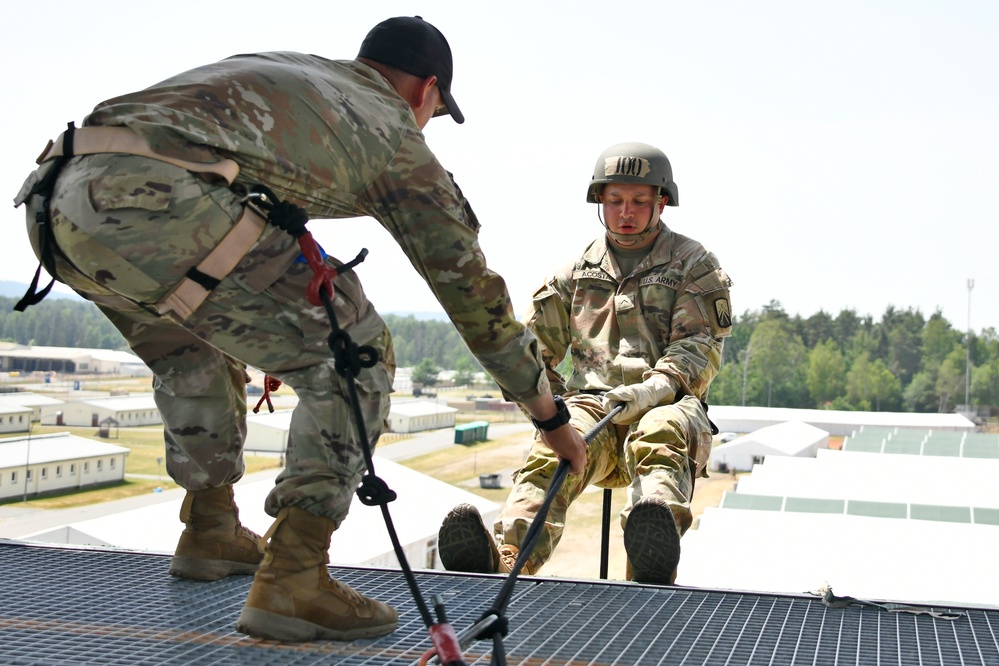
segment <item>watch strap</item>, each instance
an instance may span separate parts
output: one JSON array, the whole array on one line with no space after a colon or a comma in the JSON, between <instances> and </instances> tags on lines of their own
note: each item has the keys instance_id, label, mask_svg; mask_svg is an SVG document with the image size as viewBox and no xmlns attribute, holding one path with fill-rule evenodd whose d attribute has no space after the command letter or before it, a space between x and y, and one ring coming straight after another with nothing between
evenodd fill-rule
<instances>
[{"instance_id":1,"label":"watch strap","mask_svg":"<svg viewBox=\"0 0 999 666\"><path fill-rule=\"evenodd\" d=\"M555 396L554 400L557 410L556 414L552 417L548 419L540 421L532 417L531 420L535 427L540 430L546 432L551 432L568 423L570 419L569 411L564 401L561 396Z\"/></svg>"}]
</instances>

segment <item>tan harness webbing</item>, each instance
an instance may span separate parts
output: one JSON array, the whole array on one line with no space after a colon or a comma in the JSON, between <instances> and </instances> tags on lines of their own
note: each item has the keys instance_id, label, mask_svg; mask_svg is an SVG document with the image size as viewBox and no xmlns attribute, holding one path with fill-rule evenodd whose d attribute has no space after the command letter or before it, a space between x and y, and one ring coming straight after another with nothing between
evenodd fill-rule
<instances>
[{"instance_id":1,"label":"tan harness webbing","mask_svg":"<svg viewBox=\"0 0 999 666\"><path fill-rule=\"evenodd\" d=\"M202 283L216 284L227 276L250 250L264 231L267 221L252 205L245 205L243 214L217 246L154 306L160 315L173 311L182 321L188 319L212 291ZM111 153L136 155L168 163L194 173L218 176L231 185L239 172L239 166L234 160L224 159L214 162L196 162L165 156L155 153L142 137L127 127L95 127L74 128L72 155ZM54 142L50 141L37 161L40 164L48 160L63 156L64 132Z\"/></svg>"},{"instance_id":2,"label":"tan harness webbing","mask_svg":"<svg viewBox=\"0 0 999 666\"><path fill-rule=\"evenodd\" d=\"M72 155L83 155L103 153L120 153L147 157L172 164L180 168L199 174L213 174L225 180L231 186L239 172L239 166L235 161L227 158L213 162L196 162L157 154L140 135L127 127L119 126L95 126L91 127L74 128ZM64 131L54 142L50 140L42 154L37 160L38 164L64 155Z\"/></svg>"},{"instance_id":3,"label":"tan harness webbing","mask_svg":"<svg viewBox=\"0 0 999 666\"><path fill-rule=\"evenodd\" d=\"M251 205L245 205L243 214L218 245L197 265L196 270L203 274L220 281L230 273L256 242L265 229L267 222ZM211 290L189 277L185 277L163 298L156 305L157 311L162 315L172 310L183 320L187 320L209 295Z\"/></svg>"}]
</instances>

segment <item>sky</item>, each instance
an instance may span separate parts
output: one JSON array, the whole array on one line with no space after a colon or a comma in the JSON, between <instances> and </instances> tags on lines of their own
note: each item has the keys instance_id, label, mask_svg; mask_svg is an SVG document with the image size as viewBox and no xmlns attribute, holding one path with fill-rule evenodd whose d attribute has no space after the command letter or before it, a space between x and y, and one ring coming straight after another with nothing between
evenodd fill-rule
<instances>
[{"instance_id":1,"label":"sky","mask_svg":"<svg viewBox=\"0 0 999 666\"><path fill-rule=\"evenodd\" d=\"M220 3L184 0L158 5L108 0L97 5L42 0L6 6L0 63L5 84L2 120L5 153L0 176L12 200L46 142L105 99L153 84L182 71L248 51L291 50L349 60L372 25L394 15L420 15L446 34L455 58L453 93L467 120L434 119L425 131L430 146L463 189L482 224L480 240L490 266L505 278L518 315L544 280L602 233L595 206L584 201L597 156L608 146L629 140L662 148L671 161L681 205L665 209L666 224L712 249L734 282L730 297L737 316L777 300L793 316L851 309L879 320L887 307L942 313L957 330L999 328L999 225L988 198L999 180L999 3L987 1L849 0L834 2L720 0L697 3L668 0L603 3L589 0L486 3L433 1L356 3L305 1ZM371 254L357 270L373 303L381 312L442 311L388 233L370 218L312 221L309 228L329 253L346 260L366 246ZM0 222L10 227L0 247L0 280L29 281L37 265L23 231L24 210L5 207Z\"/></svg>"}]
</instances>

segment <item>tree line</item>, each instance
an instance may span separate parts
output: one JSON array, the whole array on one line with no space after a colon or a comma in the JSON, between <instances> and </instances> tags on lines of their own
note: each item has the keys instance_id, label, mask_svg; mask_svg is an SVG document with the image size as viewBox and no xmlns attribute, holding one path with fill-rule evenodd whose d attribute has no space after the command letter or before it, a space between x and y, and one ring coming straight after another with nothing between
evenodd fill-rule
<instances>
[{"instance_id":1,"label":"tree line","mask_svg":"<svg viewBox=\"0 0 999 666\"><path fill-rule=\"evenodd\" d=\"M926 318L917 310L888 307L879 320L846 308L834 316L822 310L808 317L787 314L777 300L734 319L732 334L725 342L722 367L711 387L710 402L715 404L881 411L950 412L964 403L968 391L971 406L997 408L999 404L999 335L993 327L970 333L955 329L938 310ZM22 344L126 350L125 340L92 303L52 297L20 313L13 311L14 298L0 296L0 338ZM428 373L443 368L467 374L482 370L450 322L388 314L383 316L393 336L397 364L401 367L421 367Z\"/></svg>"},{"instance_id":2,"label":"tree line","mask_svg":"<svg viewBox=\"0 0 999 666\"><path fill-rule=\"evenodd\" d=\"M122 350L129 350L126 341L95 305L87 301L50 297L20 313L12 310L18 299L0 296L0 339L27 345ZM388 314L383 316L392 334L397 364L401 367L414 367L426 358L438 368L453 369L473 372L481 370L450 321L419 320L414 317Z\"/></svg>"},{"instance_id":3,"label":"tree line","mask_svg":"<svg viewBox=\"0 0 999 666\"><path fill-rule=\"evenodd\" d=\"M121 350L128 350L128 345L118 331L93 303L87 301L51 297L19 313L12 309L19 299L10 297L0 297L0 339L26 345Z\"/></svg>"},{"instance_id":4,"label":"tree line","mask_svg":"<svg viewBox=\"0 0 999 666\"><path fill-rule=\"evenodd\" d=\"M995 409L999 404L999 336L994 328L987 328L978 333L957 331L938 310L927 318L917 310L888 307L879 321L846 308L834 316L821 310L807 318L787 315L777 300L735 319L731 336L726 340L721 371L710 387L710 402L716 404L874 411L952 412L969 397L971 406Z\"/></svg>"}]
</instances>

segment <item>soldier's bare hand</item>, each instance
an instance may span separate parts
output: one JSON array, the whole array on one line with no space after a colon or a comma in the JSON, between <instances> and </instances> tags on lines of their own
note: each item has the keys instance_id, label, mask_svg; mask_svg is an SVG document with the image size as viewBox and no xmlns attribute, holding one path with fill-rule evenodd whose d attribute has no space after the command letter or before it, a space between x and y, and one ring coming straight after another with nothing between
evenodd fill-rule
<instances>
[{"instance_id":1,"label":"soldier's bare hand","mask_svg":"<svg viewBox=\"0 0 999 666\"><path fill-rule=\"evenodd\" d=\"M569 461L571 474L579 474L585 469L587 461L587 445L580 434L572 425L567 424L549 432L541 432L542 441L557 454L560 458Z\"/></svg>"}]
</instances>

